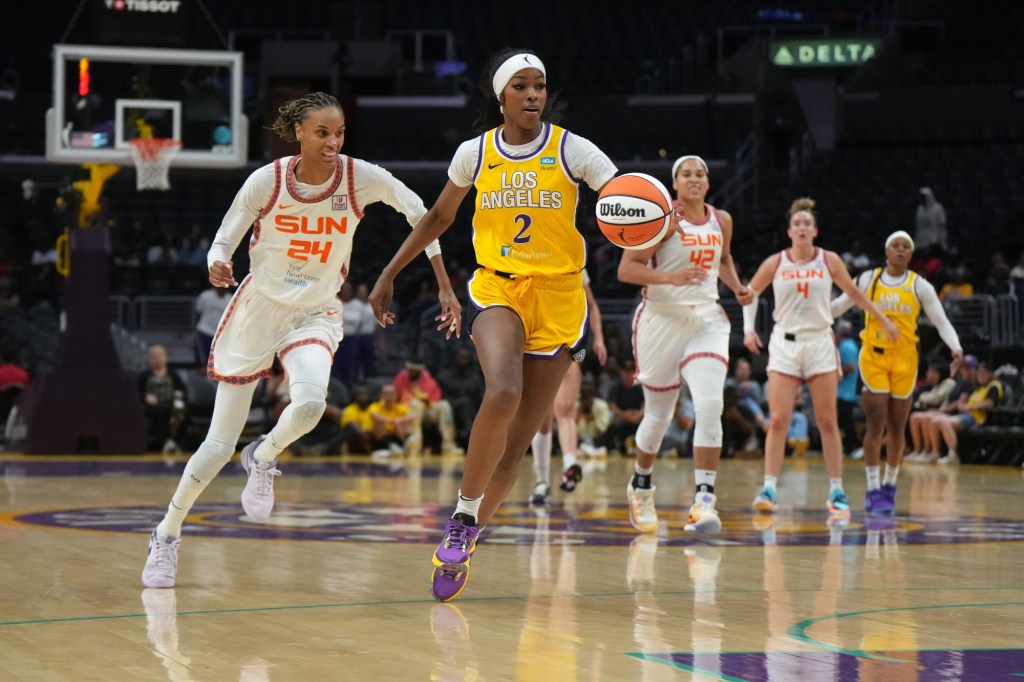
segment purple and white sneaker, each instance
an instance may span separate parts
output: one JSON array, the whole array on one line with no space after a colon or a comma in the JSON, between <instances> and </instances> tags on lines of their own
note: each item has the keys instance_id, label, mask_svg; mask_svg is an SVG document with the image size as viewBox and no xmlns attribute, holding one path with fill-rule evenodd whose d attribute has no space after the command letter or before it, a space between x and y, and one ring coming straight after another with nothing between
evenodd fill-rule
<instances>
[{"instance_id":1,"label":"purple and white sneaker","mask_svg":"<svg viewBox=\"0 0 1024 682\"><path fill-rule=\"evenodd\" d=\"M269 518L274 505L274 478L281 475L281 471L277 469L277 459L262 463L255 461L254 454L256 449L267 436L261 436L245 447L241 454L241 465L248 475L248 479L241 495L241 503L244 511L253 521L264 521Z\"/></svg>"}]
</instances>

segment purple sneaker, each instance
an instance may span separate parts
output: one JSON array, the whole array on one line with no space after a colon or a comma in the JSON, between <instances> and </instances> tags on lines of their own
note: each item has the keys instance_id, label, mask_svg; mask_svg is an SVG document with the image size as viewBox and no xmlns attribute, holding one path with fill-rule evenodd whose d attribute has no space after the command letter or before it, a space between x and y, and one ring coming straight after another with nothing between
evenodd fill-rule
<instances>
[{"instance_id":1,"label":"purple sneaker","mask_svg":"<svg viewBox=\"0 0 1024 682\"><path fill-rule=\"evenodd\" d=\"M264 521L268 519L274 506L274 478L281 475L276 459L269 462L259 463L255 460L254 455L256 449L267 436L262 436L245 447L241 454L241 464L248 476L246 484L241 496L241 502L243 509L248 516L255 521Z\"/></svg>"},{"instance_id":2,"label":"purple sneaker","mask_svg":"<svg viewBox=\"0 0 1024 682\"><path fill-rule=\"evenodd\" d=\"M888 514L892 513L894 507L895 489L894 485L888 484L879 489L868 490L865 496L865 511L870 514ZM891 498L887 493L886 488L892 488L892 493Z\"/></svg>"},{"instance_id":3,"label":"purple sneaker","mask_svg":"<svg viewBox=\"0 0 1024 682\"><path fill-rule=\"evenodd\" d=\"M897 489L895 484L882 484L881 490L885 493L886 503L888 506L888 513L893 513L895 509L895 502Z\"/></svg>"},{"instance_id":4,"label":"purple sneaker","mask_svg":"<svg viewBox=\"0 0 1024 682\"><path fill-rule=\"evenodd\" d=\"M468 582L471 558L475 551L479 530L478 525L465 523L462 519L450 519L446 522L445 536L432 558L434 566L431 583L432 593L437 600L444 602L450 601L460 594Z\"/></svg>"}]
</instances>

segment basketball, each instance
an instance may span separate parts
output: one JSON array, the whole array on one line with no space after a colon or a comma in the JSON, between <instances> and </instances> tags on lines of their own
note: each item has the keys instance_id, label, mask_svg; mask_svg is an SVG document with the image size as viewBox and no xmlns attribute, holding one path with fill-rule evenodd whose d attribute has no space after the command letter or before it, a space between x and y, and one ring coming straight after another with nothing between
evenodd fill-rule
<instances>
[{"instance_id":1,"label":"basketball","mask_svg":"<svg viewBox=\"0 0 1024 682\"><path fill-rule=\"evenodd\" d=\"M641 249L658 243L667 231L671 221L671 197L664 185L652 176L641 173L628 173L616 177L607 183L601 192L597 204L597 223L605 237L621 248L629 250Z\"/></svg>"}]
</instances>

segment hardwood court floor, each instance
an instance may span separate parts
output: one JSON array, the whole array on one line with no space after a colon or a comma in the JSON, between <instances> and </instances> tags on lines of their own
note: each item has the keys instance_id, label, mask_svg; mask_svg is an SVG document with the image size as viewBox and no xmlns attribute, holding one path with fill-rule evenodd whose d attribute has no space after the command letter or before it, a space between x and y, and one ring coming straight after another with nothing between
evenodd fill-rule
<instances>
[{"instance_id":1,"label":"hardwood court floor","mask_svg":"<svg viewBox=\"0 0 1024 682\"><path fill-rule=\"evenodd\" d=\"M783 508L773 519L747 511L760 479L760 462L725 461L717 484L725 530L708 540L681 531L692 478L690 461L661 460L655 473L662 524L658 535L638 536L629 526L623 495L630 464L624 458L589 464L580 489L569 497L557 491L546 513L523 504L534 480L529 459L511 500L484 534L466 592L450 605L434 603L428 591L430 555L457 489L460 460L373 463L367 460L307 459L283 462L274 516L264 525L245 519L237 499L244 481L233 463L208 489L186 522L176 589L146 591L139 582L149 533L161 515L185 461L154 458L37 458L0 456L0 679L5 680L645 680L1014 680L1024 676L1024 520L1019 469L907 465L901 473L897 517L868 520L858 511L846 529L829 529L824 509L827 478L819 459L787 460L780 486ZM859 511L864 493L862 465L847 465L847 488Z\"/></svg>"}]
</instances>

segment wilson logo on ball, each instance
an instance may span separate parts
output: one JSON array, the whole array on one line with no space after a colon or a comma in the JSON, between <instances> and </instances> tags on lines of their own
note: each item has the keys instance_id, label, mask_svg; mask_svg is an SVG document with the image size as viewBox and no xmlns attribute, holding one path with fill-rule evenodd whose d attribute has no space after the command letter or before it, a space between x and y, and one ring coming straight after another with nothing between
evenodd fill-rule
<instances>
[{"instance_id":1,"label":"wilson logo on ball","mask_svg":"<svg viewBox=\"0 0 1024 682\"><path fill-rule=\"evenodd\" d=\"M669 193L657 179L643 173L629 173L614 178L607 183L600 193L596 208L598 226L609 241L625 249L642 249L660 243L670 225L672 205Z\"/></svg>"}]
</instances>

